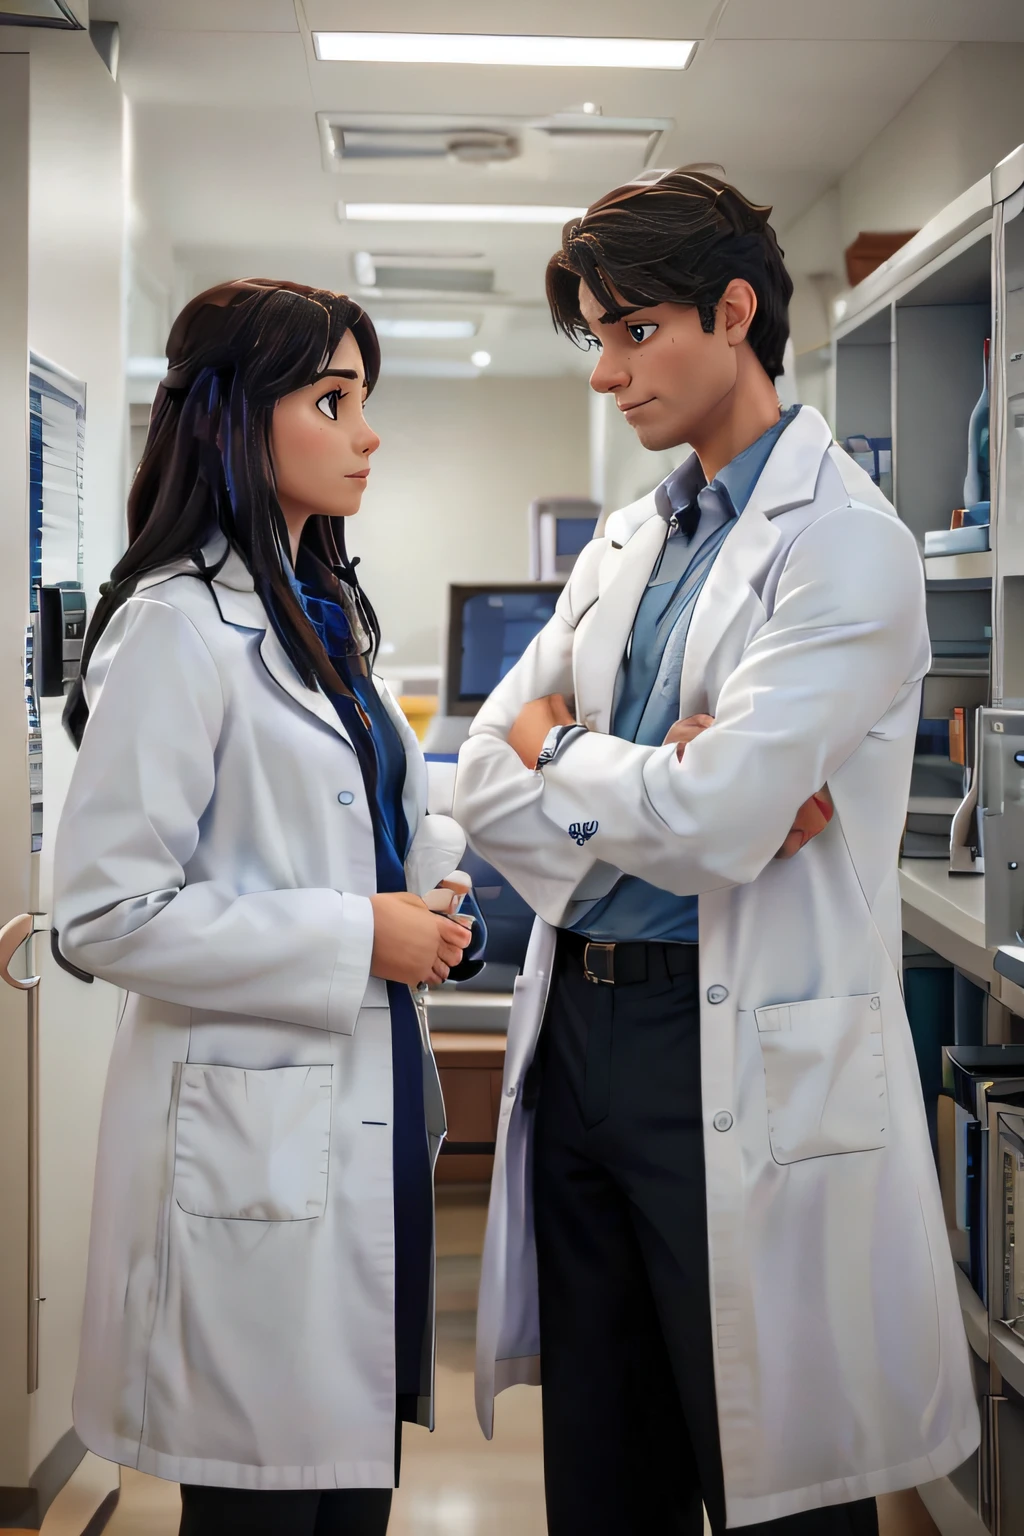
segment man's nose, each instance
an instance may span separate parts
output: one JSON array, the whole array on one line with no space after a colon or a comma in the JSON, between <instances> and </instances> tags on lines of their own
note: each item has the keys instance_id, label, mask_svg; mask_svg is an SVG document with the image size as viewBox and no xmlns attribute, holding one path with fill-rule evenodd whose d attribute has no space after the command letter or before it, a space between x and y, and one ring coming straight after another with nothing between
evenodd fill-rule
<instances>
[{"instance_id":1,"label":"man's nose","mask_svg":"<svg viewBox=\"0 0 1024 1536\"><path fill-rule=\"evenodd\" d=\"M627 387L631 381L631 376L628 370L606 352L602 352L590 376L590 387L598 393L609 393Z\"/></svg>"}]
</instances>

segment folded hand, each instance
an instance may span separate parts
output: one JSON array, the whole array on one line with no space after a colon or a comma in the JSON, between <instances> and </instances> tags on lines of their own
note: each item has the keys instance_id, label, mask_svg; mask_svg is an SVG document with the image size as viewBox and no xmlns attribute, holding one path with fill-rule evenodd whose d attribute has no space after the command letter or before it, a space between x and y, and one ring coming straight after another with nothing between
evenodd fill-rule
<instances>
[{"instance_id":1,"label":"folded hand","mask_svg":"<svg viewBox=\"0 0 1024 1536\"><path fill-rule=\"evenodd\" d=\"M824 830L832 818L834 806L828 787L824 787L809 798L799 809L790 830L775 857L781 859L791 858L808 842ZM675 723L666 736L664 744L676 743L678 756L681 761L687 744L715 723L713 717L705 714L696 714Z\"/></svg>"},{"instance_id":2,"label":"folded hand","mask_svg":"<svg viewBox=\"0 0 1024 1536\"><path fill-rule=\"evenodd\" d=\"M521 710L509 733L508 741L527 768L535 768L545 740L552 728L559 725L573 725L575 721L563 695L555 694L529 702Z\"/></svg>"}]
</instances>

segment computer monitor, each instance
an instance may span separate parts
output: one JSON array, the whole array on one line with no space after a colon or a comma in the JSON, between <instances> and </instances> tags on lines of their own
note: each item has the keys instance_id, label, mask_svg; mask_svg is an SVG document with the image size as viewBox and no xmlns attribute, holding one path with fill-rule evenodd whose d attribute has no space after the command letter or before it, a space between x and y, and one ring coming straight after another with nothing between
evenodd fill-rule
<instances>
[{"instance_id":1,"label":"computer monitor","mask_svg":"<svg viewBox=\"0 0 1024 1536\"><path fill-rule=\"evenodd\" d=\"M567 580L578 556L595 535L601 509L599 504L587 498L577 497L550 497L534 500L529 507L531 574L534 580Z\"/></svg>"},{"instance_id":2,"label":"computer monitor","mask_svg":"<svg viewBox=\"0 0 1024 1536\"><path fill-rule=\"evenodd\" d=\"M523 654L531 642L552 617L563 586L559 581L478 585L454 585L450 586L444 713L449 716L474 716L490 693Z\"/></svg>"}]
</instances>

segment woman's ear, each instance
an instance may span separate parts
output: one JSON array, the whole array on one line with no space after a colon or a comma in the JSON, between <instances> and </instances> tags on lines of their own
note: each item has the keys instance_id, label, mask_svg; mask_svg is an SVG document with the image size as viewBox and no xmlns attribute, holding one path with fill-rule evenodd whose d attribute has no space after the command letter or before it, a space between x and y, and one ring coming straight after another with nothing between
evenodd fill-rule
<instances>
[{"instance_id":1,"label":"woman's ear","mask_svg":"<svg viewBox=\"0 0 1024 1536\"><path fill-rule=\"evenodd\" d=\"M757 296L750 283L740 277L730 281L720 302L728 345L735 347L745 341L758 307Z\"/></svg>"}]
</instances>

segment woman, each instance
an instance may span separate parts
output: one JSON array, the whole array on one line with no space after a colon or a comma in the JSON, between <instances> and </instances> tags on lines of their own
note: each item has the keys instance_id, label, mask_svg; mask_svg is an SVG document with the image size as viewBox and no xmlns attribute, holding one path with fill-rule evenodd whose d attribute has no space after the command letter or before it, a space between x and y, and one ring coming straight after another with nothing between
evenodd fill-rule
<instances>
[{"instance_id":1,"label":"woman","mask_svg":"<svg viewBox=\"0 0 1024 1536\"><path fill-rule=\"evenodd\" d=\"M427 773L414 736L384 687L370 675L379 630L345 554L344 519L358 511L378 438L362 416L380 361L370 319L343 295L257 279L225 284L193 299L173 326L147 444L129 499L130 545L96 609L66 721L80 749L57 840L55 919L64 958L128 991L111 1061L102 1120L75 1420L81 1439L101 1456L183 1484L182 1532L382 1533L387 1527L402 1419L430 1422L432 1381L432 1166L444 1127L437 1073L409 988L442 980L464 960L470 932L420 899L456 868L465 840L447 816L426 816Z\"/></svg>"}]
</instances>

